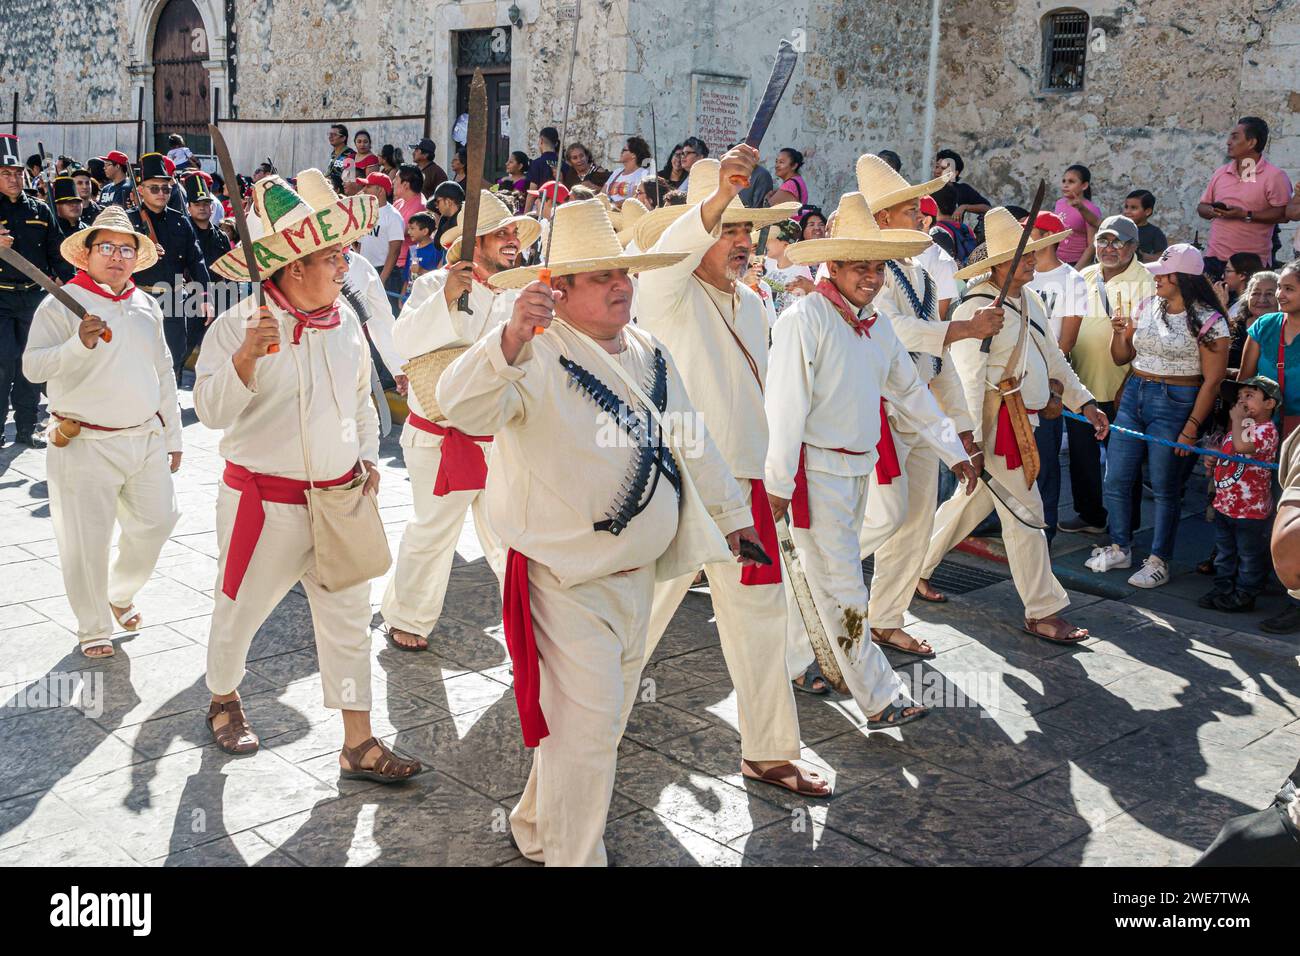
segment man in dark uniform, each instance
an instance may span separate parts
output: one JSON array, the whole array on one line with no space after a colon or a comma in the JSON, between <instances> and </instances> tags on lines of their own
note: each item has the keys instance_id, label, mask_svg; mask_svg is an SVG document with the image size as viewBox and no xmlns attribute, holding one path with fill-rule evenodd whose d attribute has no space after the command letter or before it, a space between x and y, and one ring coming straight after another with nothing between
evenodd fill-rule
<instances>
[{"instance_id":1,"label":"man in dark uniform","mask_svg":"<svg viewBox=\"0 0 1300 956\"><path fill-rule=\"evenodd\" d=\"M198 171L191 171L181 179L187 201L188 215L196 233L200 250L210 273L212 264L232 248L226 233L212 224L216 199L204 174ZM236 301L237 284L217 279L214 274L211 292L214 298L213 311L218 314ZM199 344L206 326L201 326L198 331Z\"/></svg>"},{"instance_id":2,"label":"man in dark uniform","mask_svg":"<svg viewBox=\"0 0 1300 956\"><path fill-rule=\"evenodd\" d=\"M143 208L130 210L130 218L140 233L149 235L159 247L159 260L155 265L134 275L135 286L158 297L164 316L164 331L179 386L186 359L201 338L205 323L213 316L209 299L211 280L194 228L187 216L168 207L174 184L159 153L141 155L139 188ZM189 297L182 294L187 281L198 286Z\"/></svg>"},{"instance_id":3,"label":"man in dark uniform","mask_svg":"<svg viewBox=\"0 0 1300 956\"><path fill-rule=\"evenodd\" d=\"M53 196L56 215L55 221L61 240L93 222L93 217L87 217L84 203L79 194L75 181L69 176L60 176L53 180Z\"/></svg>"},{"instance_id":4,"label":"man in dark uniform","mask_svg":"<svg viewBox=\"0 0 1300 956\"><path fill-rule=\"evenodd\" d=\"M80 167L74 167L68 174L74 182L76 193L82 202L81 214L84 221L88 224L96 218L103 207L95 200L96 192L96 185L92 175L88 169Z\"/></svg>"},{"instance_id":5,"label":"man in dark uniform","mask_svg":"<svg viewBox=\"0 0 1300 956\"><path fill-rule=\"evenodd\" d=\"M39 394L37 386L28 381L21 371L21 361L35 309L45 297L45 293L22 274L0 261L0 446L3 442L3 427L11 400L14 407L17 441L35 448L44 447L44 441L35 435ZM3 134L0 138L0 245L13 249L49 275L61 280L71 279L74 271L59 256L60 235L48 205L25 194L23 188L24 166L19 157L17 137Z\"/></svg>"},{"instance_id":6,"label":"man in dark uniform","mask_svg":"<svg viewBox=\"0 0 1300 956\"><path fill-rule=\"evenodd\" d=\"M129 209L134 203L131 178L130 159L123 153L114 149L104 158L104 168L108 181L101 193L99 201L101 206L118 205Z\"/></svg>"}]
</instances>

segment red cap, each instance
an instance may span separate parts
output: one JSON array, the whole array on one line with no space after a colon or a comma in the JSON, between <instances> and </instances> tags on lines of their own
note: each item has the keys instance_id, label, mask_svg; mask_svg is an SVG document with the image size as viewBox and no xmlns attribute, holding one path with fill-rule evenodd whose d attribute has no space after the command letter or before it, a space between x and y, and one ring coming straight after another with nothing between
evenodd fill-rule
<instances>
[{"instance_id":1,"label":"red cap","mask_svg":"<svg viewBox=\"0 0 1300 956\"><path fill-rule=\"evenodd\" d=\"M937 218L939 214L938 206L932 196L923 196L920 200L920 212L924 215Z\"/></svg>"},{"instance_id":2,"label":"red cap","mask_svg":"<svg viewBox=\"0 0 1300 956\"><path fill-rule=\"evenodd\" d=\"M382 186L388 194L393 191L393 185L390 177L383 173L379 172L373 172L360 181L369 186Z\"/></svg>"},{"instance_id":3,"label":"red cap","mask_svg":"<svg viewBox=\"0 0 1300 956\"><path fill-rule=\"evenodd\" d=\"M1038 214L1034 224L1035 229L1046 232L1050 234L1055 234L1064 231L1068 228L1063 221L1057 214L1050 212L1043 211ZM1021 220L1022 226L1025 220Z\"/></svg>"},{"instance_id":4,"label":"red cap","mask_svg":"<svg viewBox=\"0 0 1300 956\"><path fill-rule=\"evenodd\" d=\"M123 167L129 166L130 162L129 158L125 153L115 150L109 152L104 158L106 162L110 162Z\"/></svg>"},{"instance_id":5,"label":"red cap","mask_svg":"<svg viewBox=\"0 0 1300 956\"><path fill-rule=\"evenodd\" d=\"M528 194L545 199L555 198L558 204L562 204L567 201L570 196L569 189L558 181L552 180L535 189L530 189Z\"/></svg>"}]
</instances>

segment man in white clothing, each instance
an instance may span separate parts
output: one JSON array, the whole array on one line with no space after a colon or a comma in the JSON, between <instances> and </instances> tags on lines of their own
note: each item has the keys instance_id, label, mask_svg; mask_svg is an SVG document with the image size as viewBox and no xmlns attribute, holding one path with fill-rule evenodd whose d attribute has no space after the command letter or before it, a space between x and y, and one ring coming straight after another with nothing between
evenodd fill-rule
<instances>
[{"instance_id":1,"label":"man in white clothing","mask_svg":"<svg viewBox=\"0 0 1300 956\"><path fill-rule=\"evenodd\" d=\"M706 569L723 653L736 692L741 740L741 770L747 776L810 796L830 796L829 784L821 776L793 762L800 752L797 712L784 664L787 612L775 532L762 480L768 433L763 401L769 326L760 297L740 280L749 267L753 249L750 230L788 218L795 203L769 209L744 208L736 194L758 163L758 152L742 143L718 160L700 159L692 167L686 205L659 208L644 216L636 227L636 245L656 253L687 254L680 263L644 274L638 286L638 324L662 340L679 363L688 392L744 494L773 565L745 571L727 564ZM651 621L647 661L694 579L693 572L658 586Z\"/></svg>"},{"instance_id":2,"label":"man in white clothing","mask_svg":"<svg viewBox=\"0 0 1300 956\"><path fill-rule=\"evenodd\" d=\"M1032 431L1038 412L1055 400L1086 415L1098 440L1105 439L1110 423L1065 359L1051 330L1047 310L1039 296L1026 286L1035 273L1034 251L1064 238L1064 233L1029 242L1013 276L1009 271L1023 227L1006 208L997 207L985 216L986 243L972 254L972 263L957 274L961 279L987 278L968 287L964 300L954 311L954 320L963 320L997 299L1007 278L1011 280L1003 307L1007 320L984 353L979 340L969 339L953 344L951 355L960 376L975 427L975 440L982 450L980 460L991 475L1041 522L1044 508L1036 485L1026 479L1025 462L1037 460ZM921 575L923 587L939 561L996 507L1002 523L1003 536L1013 580L1025 608L1024 630L1037 637L1058 644L1075 644L1089 636L1085 629L1072 626L1058 614L1070 601L1054 575L1044 532L1023 525L1003 502L982 486L974 496L954 495L940 507ZM1018 382L1019 401L1003 397L998 385L1012 378ZM1050 387L1053 379L1063 386L1059 395Z\"/></svg>"},{"instance_id":3,"label":"man in white clothing","mask_svg":"<svg viewBox=\"0 0 1300 956\"><path fill-rule=\"evenodd\" d=\"M686 446L684 425L697 417L670 357L650 335L630 322L631 271L645 277L684 258L684 254L625 255L600 201L569 202L557 210L547 283L539 266L519 268L492 276L495 287L521 290L508 319L462 354L440 377L436 398L451 420L473 431L495 435L495 462L486 491L493 524L509 549L503 599L503 620L525 745L535 748L529 780L510 818L514 840L525 857L552 866L605 865L603 833L614 784L618 746L638 689L655 580L738 554L742 541L757 542L749 510L707 430L694 433Z\"/></svg>"},{"instance_id":4,"label":"man in white clothing","mask_svg":"<svg viewBox=\"0 0 1300 956\"><path fill-rule=\"evenodd\" d=\"M887 401L896 411L972 491L977 477L951 421L939 408L889 323L880 321L871 303L882 286L887 260L914 255L931 242L924 232L894 229L884 233L875 225L863 194L856 192L843 196L827 238L798 242L789 254L793 262L826 263L829 277L818 282L813 292L787 309L775 325L766 406L771 435L766 460L766 483L772 508L778 520L792 512L792 541L797 545L821 620L844 680L872 729L895 727L924 716L928 710L911 704L902 683L868 633L868 591L861 572L858 540L885 419L881 400Z\"/></svg>"},{"instance_id":5,"label":"man in white clothing","mask_svg":"<svg viewBox=\"0 0 1300 956\"><path fill-rule=\"evenodd\" d=\"M81 320L51 296L37 307L23 360L24 372L31 381L46 382L54 430L47 461L51 511L66 593L77 620L80 649L89 658L113 656L112 619L128 631L138 630L144 619L131 602L153 571L160 551L179 518L171 476L181 462L181 427L175 380L163 331L163 316L156 299L135 288L130 276L158 260L150 237L135 231L121 206L108 206L90 226L67 237L60 248L63 258L79 270L63 289L88 310ZM121 526L117 558L109 565L114 524Z\"/></svg>"},{"instance_id":6,"label":"man in white clothing","mask_svg":"<svg viewBox=\"0 0 1300 956\"><path fill-rule=\"evenodd\" d=\"M219 448L226 462L217 500L218 575L208 647L207 685L213 696L206 720L220 749L235 756L255 752L261 744L245 717L238 692L250 644L259 628L289 590L301 581L311 609L325 706L342 711L344 741L339 758L340 776L389 783L407 780L421 770L418 762L399 758L371 733L370 613L368 580L327 590L321 579L313 515L306 506L309 490L364 483L363 498L378 493L378 423L371 400L369 350L356 315L338 299L348 269L344 250L375 223L374 199L358 194L316 210L277 176L267 176L254 186L264 228L252 251L265 271L263 308L250 296L222 314L210 328L196 371L195 409L205 426L223 431ZM245 248L224 255L214 268L226 278L246 281ZM309 169L297 177L323 187L323 173ZM358 553L340 559L357 561Z\"/></svg>"},{"instance_id":7,"label":"man in white clothing","mask_svg":"<svg viewBox=\"0 0 1300 956\"><path fill-rule=\"evenodd\" d=\"M408 393L409 412L400 441L412 488L415 513L404 530L395 568L380 608L392 643L401 650L425 650L442 611L456 547L467 508L472 510L478 536L488 563L500 581L506 557L489 525L484 497L492 435L474 435L455 426L436 406L425 408L421 395L427 400L437 385L437 373L417 372L417 386ZM473 261L459 261L462 241L458 226L449 231L448 267L419 276L394 328L394 341L404 364L435 352L449 361L510 318L517 291L498 291L487 283L493 275L514 267L521 251L537 239L541 227L532 217L514 216L494 193L482 190ZM461 293L468 293L469 313L459 310ZM446 364L435 360L433 369Z\"/></svg>"},{"instance_id":8,"label":"man in white clothing","mask_svg":"<svg viewBox=\"0 0 1300 956\"><path fill-rule=\"evenodd\" d=\"M930 540L938 491L940 457L910 423L905 411L886 401L888 438L882 437L883 452L871 476L865 519L860 534L860 557L876 556L871 587L871 637L876 642L925 659L934 655L930 644L903 631L904 613L912 597L925 552L916 543ZM943 322L944 296L935 277L920 262L925 252L939 248L931 242L921 255L895 258L885 263L884 284L871 303L876 312L888 320L896 336L910 354L921 382L928 386L969 456L974 453L973 428L961 383L947 350L952 342L994 334L1002 326L1001 310L990 307L977 310L970 320ZM868 154L858 159L856 170L859 187L873 213L875 223L887 238L897 231L919 230L919 197L943 186L943 178L912 186L881 158ZM923 598L942 601L943 596L929 590Z\"/></svg>"}]
</instances>

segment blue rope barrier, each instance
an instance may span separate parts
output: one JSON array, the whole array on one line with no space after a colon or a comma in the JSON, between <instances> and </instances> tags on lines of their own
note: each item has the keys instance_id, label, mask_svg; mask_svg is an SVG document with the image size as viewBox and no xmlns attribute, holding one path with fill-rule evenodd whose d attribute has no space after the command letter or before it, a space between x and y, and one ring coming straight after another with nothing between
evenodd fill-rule
<instances>
[{"instance_id":1,"label":"blue rope barrier","mask_svg":"<svg viewBox=\"0 0 1300 956\"><path fill-rule=\"evenodd\" d=\"M1111 431L1144 441L1172 448L1185 450L1198 455L1251 465L1275 471L1279 468L1277 463L1266 462L1213 450L1171 441L1112 424L1110 427ZM1064 409L1062 415L1068 418L1091 425L1085 416Z\"/></svg>"}]
</instances>

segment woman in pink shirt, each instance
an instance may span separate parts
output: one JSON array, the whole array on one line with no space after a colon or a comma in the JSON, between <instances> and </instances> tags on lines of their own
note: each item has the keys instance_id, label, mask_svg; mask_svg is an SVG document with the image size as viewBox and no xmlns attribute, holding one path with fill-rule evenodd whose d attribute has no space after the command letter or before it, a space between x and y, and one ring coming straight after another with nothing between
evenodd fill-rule
<instances>
[{"instance_id":1,"label":"woman in pink shirt","mask_svg":"<svg viewBox=\"0 0 1300 956\"><path fill-rule=\"evenodd\" d=\"M1086 166L1076 164L1068 167L1063 176L1061 185L1062 197L1056 201L1055 211L1072 234L1057 246L1057 258L1081 270L1091 262L1093 255L1093 238L1100 221L1100 208L1091 201L1091 172Z\"/></svg>"}]
</instances>

